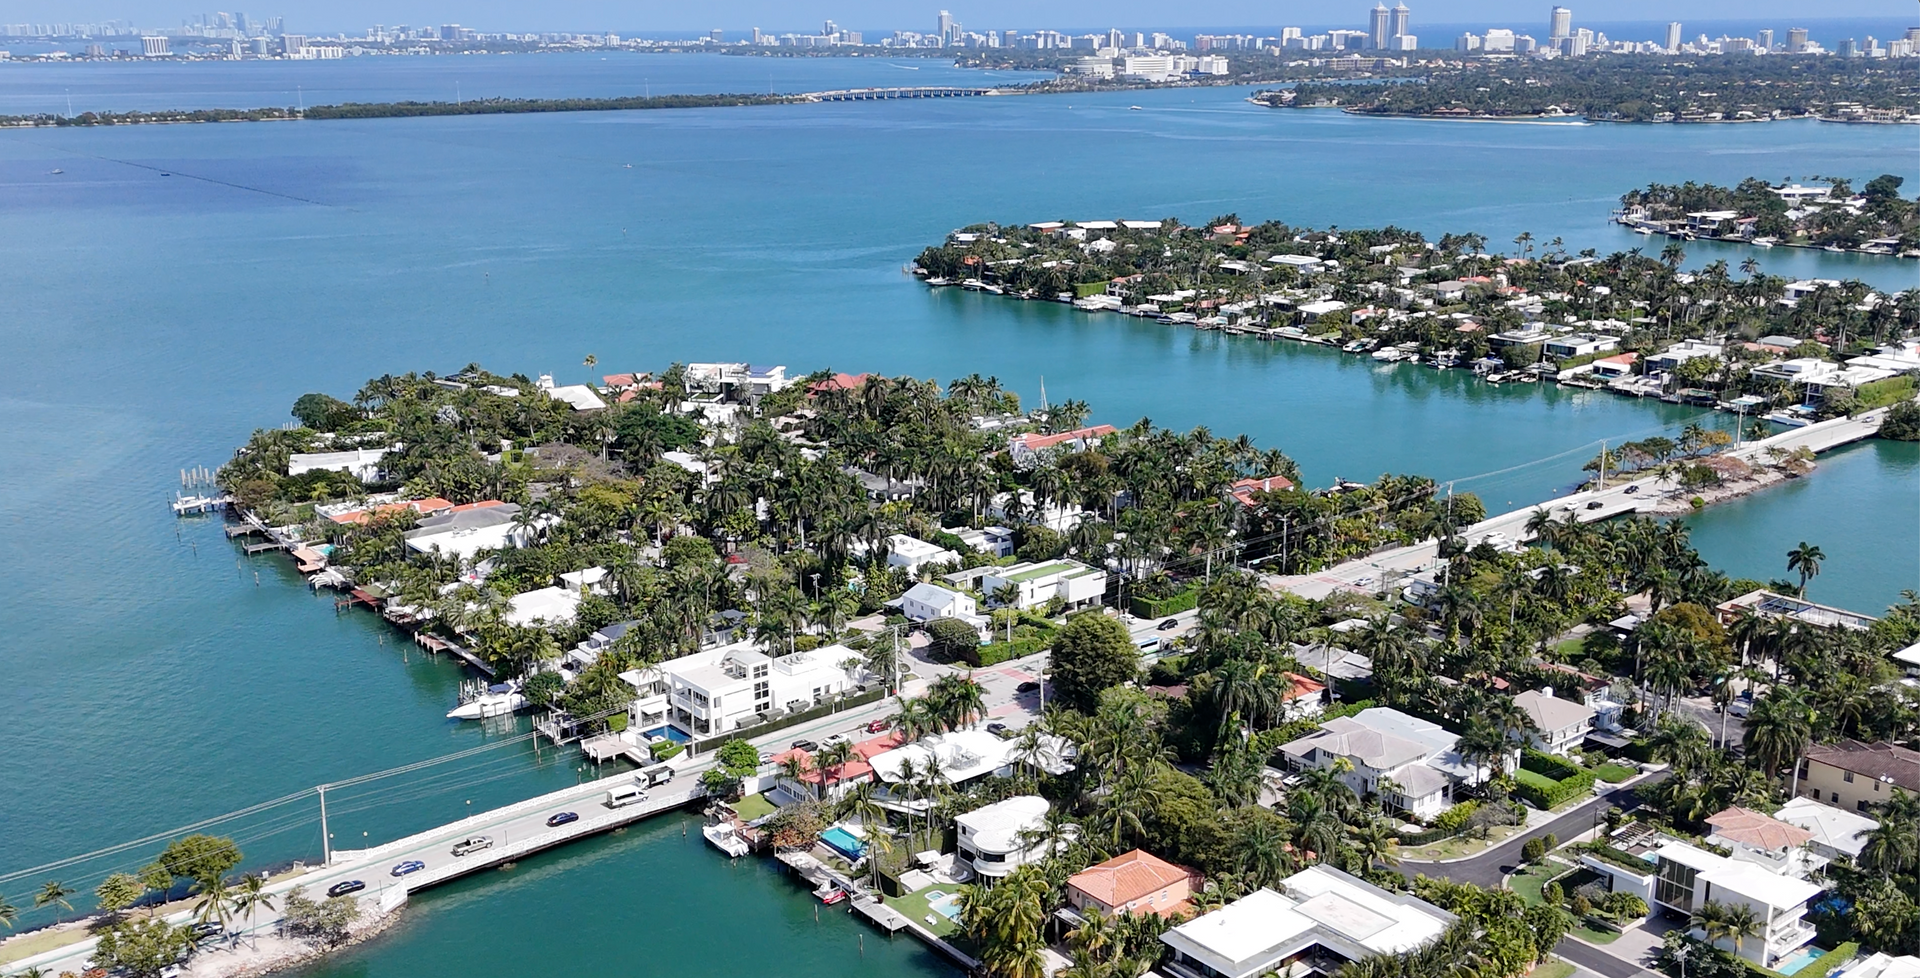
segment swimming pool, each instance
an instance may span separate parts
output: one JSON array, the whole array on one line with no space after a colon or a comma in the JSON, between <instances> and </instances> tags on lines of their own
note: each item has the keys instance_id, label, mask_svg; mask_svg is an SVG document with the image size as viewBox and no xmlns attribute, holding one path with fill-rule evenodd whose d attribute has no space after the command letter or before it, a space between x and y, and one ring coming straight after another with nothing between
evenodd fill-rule
<instances>
[{"instance_id":1,"label":"swimming pool","mask_svg":"<svg viewBox=\"0 0 1920 978\"><path fill-rule=\"evenodd\" d=\"M931 910L940 914L950 920L957 920L962 911L962 899L959 893L950 894L937 890L926 893L928 905Z\"/></svg>"},{"instance_id":2,"label":"swimming pool","mask_svg":"<svg viewBox=\"0 0 1920 978\"><path fill-rule=\"evenodd\" d=\"M691 735L674 726L668 725L662 725L643 732L643 736L650 740L657 738L664 738L675 744L685 744L691 741Z\"/></svg>"},{"instance_id":3,"label":"swimming pool","mask_svg":"<svg viewBox=\"0 0 1920 978\"><path fill-rule=\"evenodd\" d=\"M822 832L819 838L829 846L852 860L857 860L863 857L866 849L866 844L846 829L839 826L833 826Z\"/></svg>"},{"instance_id":4,"label":"swimming pool","mask_svg":"<svg viewBox=\"0 0 1920 978\"><path fill-rule=\"evenodd\" d=\"M1827 952L1813 945L1809 944L1797 950L1792 954L1776 963L1773 970L1786 975L1791 975Z\"/></svg>"}]
</instances>

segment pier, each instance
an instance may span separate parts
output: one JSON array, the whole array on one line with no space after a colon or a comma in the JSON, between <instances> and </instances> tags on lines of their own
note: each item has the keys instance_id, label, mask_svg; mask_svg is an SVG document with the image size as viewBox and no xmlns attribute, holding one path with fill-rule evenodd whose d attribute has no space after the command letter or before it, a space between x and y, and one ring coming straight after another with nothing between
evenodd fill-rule
<instances>
[{"instance_id":1,"label":"pier","mask_svg":"<svg viewBox=\"0 0 1920 978\"><path fill-rule=\"evenodd\" d=\"M1002 94L999 90L990 88L923 86L915 87L861 88L808 93L801 97L811 101L832 102L907 99L979 97Z\"/></svg>"}]
</instances>

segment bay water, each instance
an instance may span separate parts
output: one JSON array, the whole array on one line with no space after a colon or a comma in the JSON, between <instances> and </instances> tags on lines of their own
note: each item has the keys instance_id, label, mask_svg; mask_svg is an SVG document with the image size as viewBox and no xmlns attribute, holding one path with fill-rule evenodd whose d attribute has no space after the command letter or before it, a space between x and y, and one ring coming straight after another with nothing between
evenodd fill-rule
<instances>
[{"instance_id":1,"label":"bay water","mask_svg":"<svg viewBox=\"0 0 1920 978\"><path fill-rule=\"evenodd\" d=\"M1497 246L1523 231L1606 253L1648 243L1605 222L1617 194L1645 182L1895 172L1920 185L1909 129L1802 123L1713 127L1528 126L1366 119L1249 106L1238 89L646 112L0 132L0 553L0 664L8 722L0 736L0 875L330 781L505 740L508 730L443 720L461 674L303 586L282 560L241 558L210 519L176 521L164 506L182 466L217 466L254 426L281 424L301 392L349 393L372 375L468 364L574 380L681 360L741 360L940 377L993 373L1029 399L1087 399L1097 420L1245 432L1296 457L1313 485L1395 471L1429 473L1504 509L1564 492L1601 442L1674 432L1700 412L1593 392L1479 384L1461 372L1373 364L1321 349L1230 337L919 285L902 267L950 229L980 220L1212 217L1486 233ZM423 896L403 929L319 972L416 973L455 959L472 974L520 973L486 948L500 921L619 905L620 925L526 931L556 966L619 959L627 927L674 916L674 886L699 887L737 916L706 931L675 933L662 973L702 962L731 927L779 929L805 902L781 881L663 852L679 843L670 820ZM1812 477L1707 511L1693 520L1707 558L1740 576L1782 576L1785 550L1804 538L1830 555L1813 597L1873 614L1920 581L1920 461L1914 446L1871 443L1837 454ZM363 788L333 810L336 845L377 841L586 776L574 758L514 744ZM571 57L412 60L404 85L376 61L331 64L325 84L378 97L429 91L483 63L521 74L477 84L489 95L632 94L630 63ZM308 797L225 824L262 861L317 856L317 811ZM1913 263L1776 248L1756 255L1768 273L1912 287ZM789 91L881 83L897 67L783 61ZM730 90L745 58L669 59L689 90ZM50 95L11 69L0 73L0 112ZM109 854L62 872L84 885L151 852ZM1693 243L1687 264L1745 258L1735 246ZM245 90L245 84L181 73L182 84ZM882 961L892 974L930 967L909 955ZM106 77L98 85L141 91L144 76ZM823 962L792 974L844 974L854 966ZM16 896L52 873L0 882Z\"/></svg>"}]
</instances>

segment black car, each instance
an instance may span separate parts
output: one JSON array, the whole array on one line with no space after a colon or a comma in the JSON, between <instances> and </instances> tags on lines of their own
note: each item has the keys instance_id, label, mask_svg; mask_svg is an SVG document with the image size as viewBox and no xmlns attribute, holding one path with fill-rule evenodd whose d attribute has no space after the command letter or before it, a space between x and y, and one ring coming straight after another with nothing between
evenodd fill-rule
<instances>
[{"instance_id":1,"label":"black car","mask_svg":"<svg viewBox=\"0 0 1920 978\"><path fill-rule=\"evenodd\" d=\"M1004 735L1009 729L1008 725L1003 722L996 721L988 724L986 728L988 732L997 735Z\"/></svg>"},{"instance_id":2,"label":"black car","mask_svg":"<svg viewBox=\"0 0 1920 978\"><path fill-rule=\"evenodd\" d=\"M1170 630L1179 627L1180 622L1176 619L1169 618L1159 623L1157 629L1163 631Z\"/></svg>"},{"instance_id":3,"label":"black car","mask_svg":"<svg viewBox=\"0 0 1920 978\"><path fill-rule=\"evenodd\" d=\"M1603 508L1604 504L1601 500L1595 500L1586 504L1586 509L1593 510Z\"/></svg>"},{"instance_id":4,"label":"black car","mask_svg":"<svg viewBox=\"0 0 1920 978\"><path fill-rule=\"evenodd\" d=\"M1016 688L1017 693L1024 693L1035 692L1040 689L1040 682L1030 680L1019 684Z\"/></svg>"},{"instance_id":5,"label":"black car","mask_svg":"<svg viewBox=\"0 0 1920 978\"><path fill-rule=\"evenodd\" d=\"M567 811L554 814L546 821L547 826L554 827L571 823L576 821L580 818L576 812Z\"/></svg>"},{"instance_id":6,"label":"black car","mask_svg":"<svg viewBox=\"0 0 1920 978\"><path fill-rule=\"evenodd\" d=\"M792 742L790 746L792 749L805 751L810 753L818 751L819 745L815 742L810 740L802 739Z\"/></svg>"},{"instance_id":7,"label":"black car","mask_svg":"<svg viewBox=\"0 0 1920 978\"><path fill-rule=\"evenodd\" d=\"M224 927L221 923L214 921L206 921L192 925L189 932L192 940L197 941L205 940L218 936L224 932Z\"/></svg>"},{"instance_id":8,"label":"black car","mask_svg":"<svg viewBox=\"0 0 1920 978\"><path fill-rule=\"evenodd\" d=\"M361 880L350 880L335 884L326 890L328 897L337 897L364 890L367 885Z\"/></svg>"},{"instance_id":9,"label":"black car","mask_svg":"<svg viewBox=\"0 0 1920 978\"><path fill-rule=\"evenodd\" d=\"M1637 485L1629 485L1624 491L1624 493L1629 495L1637 493L1641 487Z\"/></svg>"}]
</instances>

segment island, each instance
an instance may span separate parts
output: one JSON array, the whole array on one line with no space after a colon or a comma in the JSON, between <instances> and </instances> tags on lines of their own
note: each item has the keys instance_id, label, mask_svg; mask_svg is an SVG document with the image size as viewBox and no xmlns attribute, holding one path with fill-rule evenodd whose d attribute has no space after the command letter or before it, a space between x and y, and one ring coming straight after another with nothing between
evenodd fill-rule
<instances>
[{"instance_id":1,"label":"island","mask_svg":"<svg viewBox=\"0 0 1920 978\"><path fill-rule=\"evenodd\" d=\"M1690 182L1678 185L1655 184L1623 194L1616 221L1637 231L1686 240L1703 238L1768 247L1783 245L1920 259L1920 203L1903 199L1899 192L1904 180L1895 174L1883 174L1866 181L1857 193L1849 179L1813 177L1811 186L1794 183L1771 184L1752 177L1731 188Z\"/></svg>"}]
</instances>

